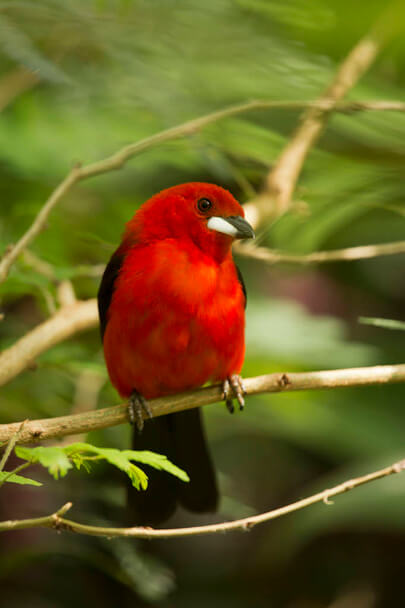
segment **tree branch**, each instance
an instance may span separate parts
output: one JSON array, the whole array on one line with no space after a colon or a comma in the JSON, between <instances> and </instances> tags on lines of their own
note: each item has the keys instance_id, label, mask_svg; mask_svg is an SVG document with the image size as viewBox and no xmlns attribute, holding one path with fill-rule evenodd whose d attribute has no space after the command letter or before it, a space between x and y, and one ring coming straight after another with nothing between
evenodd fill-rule
<instances>
[{"instance_id":1,"label":"tree branch","mask_svg":"<svg viewBox=\"0 0 405 608\"><path fill-rule=\"evenodd\" d=\"M20 436L24 426L27 421L23 421L18 427L13 435L9 439L0 461L0 472L2 472L6 464L8 459L12 452Z\"/></svg>"},{"instance_id":2,"label":"tree branch","mask_svg":"<svg viewBox=\"0 0 405 608\"><path fill-rule=\"evenodd\" d=\"M247 394L271 393L373 385L405 382L405 364L399 364L357 368L293 373L276 373L244 379ZM94 411L54 418L30 421L25 424L19 437L18 443L30 443L52 438L88 432L129 422L127 403ZM215 403L222 400L222 388L217 385L177 395L150 400L149 404L154 417ZM22 423L0 424L0 442L8 441Z\"/></svg>"},{"instance_id":3,"label":"tree branch","mask_svg":"<svg viewBox=\"0 0 405 608\"><path fill-rule=\"evenodd\" d=\"M352 261L390 255L400 254L405 253L405 241L397 241L397 242L358 246L351 247L334 250L314 252L309 254L290 254L268 249L264 247L257 247L247 243L234 248L238 255L240 255L264 261L271 264L284 263L302 264L303 265L317 263L327 263L343 261Z\"/></svg>"},{"instance_id":4,"label":"tree branch","mask_svg":"<svg viewBox=\"0 0 405 608\"><path fill-rule=\"evenodd\" d=\"M25 265L29 266L31 268L36 272L56 284L60 283L61 279L57 275L53 266L49 263L40 258L31 251L27 249L22 253L22 259ZM92 265L80 264L75 266L74 270L72 273L72 278L83 277L88 277L99 278L103 273L105 268L105 264L96 264Z\"/></svg>"},{"instance_id":5,"label":"tree branch","mask_svg":"<svg viewBox=\"0 0 405 608\"><path fill-rule=\"evenodd\" d=\"M264 193L248 204L246 210L249 221L256 227L274 214L280 215L286 212L290 205L292 194L306 158L310 150L319 138L332 111L336 109L337 102L351 89L369 68L387 41L395 35L401 26L397 11L399 6L399 0L393 0L367 34L353 47L340 65L331 83L317 101L317 104L307 109L302 116L301 123L292 137L288 142L268 176Z\"/></svg>"},{"instance_id":6,"label":"tree branch","mask_svg":"<svg viewBox=\"0 0 405 608\"><path fill-rule=\"evenodd\" d=\"M0 386L8 382L31 365L35 358L53 346L83 330L95 328L98 324L97 304L95 298L87 301L77 301L68 306L63 307L49 319L30 331L12 346L0 353ZM238 255L259 259L272 264L283 263L309 264L314 263L325 263L339 261L350 261L386 255L405 253L405 241L398 242L346 248L338 250L322 251L304 255L287 254L265 248L245 244L234 249Z\"/></svg>"},{"instance_id":7,"label":"tree branch","mask_svg":"<svg viewBox=\"0 0 405 608\"><path fill-rule=\"evenodd\" d=\"M9 348L0 353L0 386L5 384L29 366L39 354L45 351L54 345L70 337L78 332L98 325L97 304L95 298L87 301L76 301L67 306L62 307L56 314L30 331Z\"/></svg>"},{"instance_id":8,"label":"tree branch","mask_svg":"<svg viewBox=\"0 0 405 608\"><path fill-rule=\"evenodd\" d=\"M0 532L42 527L59 530L66 530L80 534L94 536L141 538L176 538L188 536L196 536L234 531L247 531L259 524L278 518L320 502L331 504L331 498L347 492L367 483L401 472L405 469L405 459L387 467L366 475L351 479L336 486L290 504L255 516L250 516L239 520L193 527L169 529L156 529L144 527L116 528L92 526L66 519L62 516L71 508L72 503L67 503L56 512L48 516L37 518L21 520L12 520L0 522Z\"/></svg>"},{"instance_id":9,"label":"tree branch","mask_svg":"<svg viewBox=\"0 0 405 608\"><path fill-rule=\"evenodd\" d=\"M17 258L22 252L44 228L48 217L50 213L56 204L79 178L80 172L80 167L76 165L54 191L39 212L34 221L26 232L14 246L9 246L6 252L0 262L0 285L7 278L10 268Z\"/></svg>"},{"instance_id":10,"label":"tree branch","mask_svg":"<svg viewBox=\"0 0 405 608\"><path fill-rule=\"evenodd\" d=\"M80 164L75 165L64 179L52 193L41 209L28 229L15 245L9 246L0 261L0 284L6 280L11 267L17 258L24 250L44 228L51 212L56 205L78 181L97 175L120 169L131 158L144 151L162 143L175 140L196 133L204 127L223 119L243 113L255 110L268 109L282 109L289 110L306 108L321 115L331 108L329 99L322 98L317 101L302 102L290 101L276 101L256 100L232 106L189 121L156 134L124 147L112 155L103 160L82 167ZM362 111L405 111L405 104L398 102L382 101L375 102L351 102L334 106L334 110L346 113Z\"/></svg>"}]
</instances>

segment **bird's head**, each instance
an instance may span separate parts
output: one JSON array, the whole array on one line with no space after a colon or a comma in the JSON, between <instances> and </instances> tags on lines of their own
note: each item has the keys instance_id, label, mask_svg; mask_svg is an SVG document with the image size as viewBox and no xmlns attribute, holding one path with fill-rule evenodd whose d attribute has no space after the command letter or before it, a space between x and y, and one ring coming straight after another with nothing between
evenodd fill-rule
<instances>
[{"instance_id":1,"label":"bird's head","mask_svg":"<svg viewBox=\"0 0 405 608\"><path fill-rule=\"evenodd\" d=\"M205 183L193 182L172 187L160 192L143 204L132 219L127 225L126 236L137 242L147 242L163 239L178 239L184 242L191 241L205 253L220 261L229 253L233 240L238 239L254 238L254 230L244 218L244 210L230 192L216 185Z\"/></svg>"}]
</instances>

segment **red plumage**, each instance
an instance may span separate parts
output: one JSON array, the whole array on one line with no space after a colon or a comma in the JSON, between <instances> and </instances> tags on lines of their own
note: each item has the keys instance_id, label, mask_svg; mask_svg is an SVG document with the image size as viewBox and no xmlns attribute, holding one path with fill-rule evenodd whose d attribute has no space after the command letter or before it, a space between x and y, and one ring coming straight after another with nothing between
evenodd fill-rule
<instances>
[{"instance_id":1,"label":"red plumage","mask_svg":"<svg viewBox=\"0 0 405 608\"><path fill-rule=\"evenodd\" d=\"M245 298L244 289L232 258L231 247L233 236L208 227L209 218L244 218L243 209L229 192L217 186L203 183L189 183L164 190L142 205L127 225L121 245L112 258L104 276L99 295L100 315L104 332L103 342L106 362L111 381L122 397L128 398L135 390L147 399L176 393L201 386L207 382L218 382L240 372L244 357L244 316ZM208 205L200 200L209 201L209 209L199 208ZM156 446L148 446L157 451Z\"/></svg>"}]
</instances>

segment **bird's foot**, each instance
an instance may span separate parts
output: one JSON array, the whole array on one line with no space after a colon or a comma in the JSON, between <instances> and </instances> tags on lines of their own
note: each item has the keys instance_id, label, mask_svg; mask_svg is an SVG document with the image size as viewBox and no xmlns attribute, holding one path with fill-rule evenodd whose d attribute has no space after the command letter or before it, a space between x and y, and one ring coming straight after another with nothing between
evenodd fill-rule
<instances>
[{"instance_id":1,"label":"bird's foot","mask_svg":"<svg viewBox=\"0 0 405 608\"><path fill-rule=\"evenodd\" d=\"M237 374L234 374L224 380L222 384L223 398L230 413L233 413L234 411L233 399L236 399L239 405L239 410L242 411L245 405L244 396L246 392L241 376Z\"/></svg>"},{"instance_id":2,"label":"bird's foot","mask_svg":"<svg viewBox=\"0 0 405 608\"><path fill-rule=\"evenodd\" d=\"M128 402L128 414L130 422L133 425L137 428L138 432L142 432L144 425L144 417L153 418L152 412L150 408L148 403L141 394L134 390L131 395Z\"/></svg>"}]
</instances>

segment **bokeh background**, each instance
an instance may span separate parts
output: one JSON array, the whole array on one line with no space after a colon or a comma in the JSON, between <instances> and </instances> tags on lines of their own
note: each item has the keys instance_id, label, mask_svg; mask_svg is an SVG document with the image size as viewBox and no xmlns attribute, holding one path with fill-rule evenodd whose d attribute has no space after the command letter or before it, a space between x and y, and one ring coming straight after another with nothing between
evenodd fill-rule
<instances>
[{"instance_id":1,"label":"bokeh background","mask_svg":"<svg viewBox=\"0 0 405 608\"><path fill-rule=\"evenodd\" d=\"M255 98L301 101L316 98L331 80L340 62L386 6L384 0L357 2L345 0L153 0L56 0L24 1L0 2L0 250L24 233L49 194L74 163L98 161L128 143L224 106ZM187 607L387 608L402 605L405 538L405 481L396 475L337 498L333 506L318 505L245 533L144 543L83 537L37 529L0 536L0 605L15 608L138 606ZM405 457L405 388L399 385L250 397L245 413L230 417L221 404L204 408L207 430L223 496L219 514L197 518L180 512L170 525L190 525L238 517L271 509ZM46 229L29 248L34 257L51 264L57 279L71 278L79 298L95 297L99 271L118 243L124 224L143 201L161 188L192 180L212 181L230 189L243 203L260 189L268 172L298 122L298 111L267 110L227 119L188 138L156 147L133 160L122 170L82 182L54 209ZM404 319L404 255L307 267L275 265L239 258L249 294L245 375L403 362L404 334L358 324L359 315ZM383 112L332 116L324 134L306 162L289 213L261 228L260 243L292 254L404 239L405 229L405 115ZM97 329L59 344L38 358L36 371L27 371L1 389L0 422L67 414L84 398L100 406L114 405L119 398L107 381ZM46 484L41 488L1 488L0 519L30 517L50 513L70 499L75 504L71 516L80 521L120 525L124 520L125 484L122 475L100 465L90 474L75 472L56 482L44 470L32 469L31 474ZM31 255L19 258L2 290L1 346L7 347L51 313L55 283L36 271ZM400 35L388 44L366 76L350 92L348 99L404 99L405 41ZM98 445L123 448L129 445L129 429L124 426L90 434L88 440ZM398 7L398 21L405 19L404 9Z\"/></svg>"}]
</instances>

